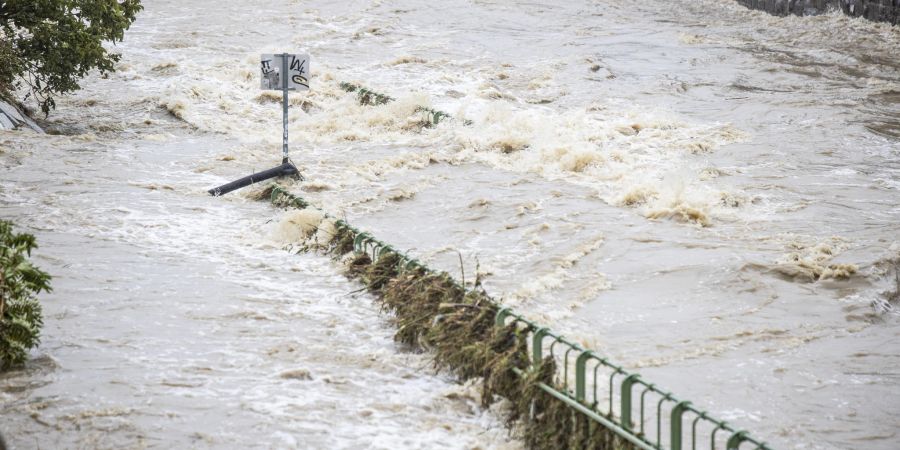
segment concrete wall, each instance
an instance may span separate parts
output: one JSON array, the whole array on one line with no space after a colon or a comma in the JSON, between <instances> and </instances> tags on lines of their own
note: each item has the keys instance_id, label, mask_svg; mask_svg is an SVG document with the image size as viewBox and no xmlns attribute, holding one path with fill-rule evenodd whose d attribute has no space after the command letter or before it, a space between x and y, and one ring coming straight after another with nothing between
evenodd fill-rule
<instances>
[{"instance_id":1,"label":"concrete wall","mask_svg":"<svg viewBox=\"0 0 900 450\"><path fill-rule=\"evenodd\" d=\"M795 14L800 15L811 15L820 14L831 9L842 9L846 14L856 17L864 17L870 20L896 24L900 23L900 0L736 0L741 4L749 8L761 10L777 15Z\"/></svg>"},{"instance_id":2,"label":"concrete wall","mask_svg":"<svg viewBox=\"0 0 900 450\"><path fill-rule=\"evenodd\" d=\"M26 127L38 132L43 132L43 130L33 121L26 115L20 112L17 107L0 99L0 130L10 130L22 127Z\"/></svg>"}]
</instances>

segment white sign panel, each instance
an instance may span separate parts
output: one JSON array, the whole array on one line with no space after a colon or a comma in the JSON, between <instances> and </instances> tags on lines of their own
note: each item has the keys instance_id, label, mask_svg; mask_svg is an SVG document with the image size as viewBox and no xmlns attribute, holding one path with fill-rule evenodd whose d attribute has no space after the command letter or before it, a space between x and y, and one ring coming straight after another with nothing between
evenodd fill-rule
<instances>
[{"instance_id":1,"label":"white sign panel","mask_svg":"<svg viewBox=\"0 0 900 450\"><path fill-rule=\"evenodd\" d=\"M283 55L279 54L263 54L261 57L261 88L264 90L283 90L284 88L281 73L283 69ZM309 73L309 55L287 54L287 74L288 90L309 90L309 85L308 79Z\"/></svg>"}]
</instances>

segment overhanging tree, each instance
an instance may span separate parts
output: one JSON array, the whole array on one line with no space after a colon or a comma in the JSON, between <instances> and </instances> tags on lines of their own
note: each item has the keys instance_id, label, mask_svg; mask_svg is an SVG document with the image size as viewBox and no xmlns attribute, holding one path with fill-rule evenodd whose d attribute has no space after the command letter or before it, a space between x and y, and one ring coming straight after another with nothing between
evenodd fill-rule
<instances>
[{"instance_id":1,"label":"overhanging tree","mask_svg":"<svg viewBox=\"0 0 900 450\"><path fill-rule=\"evenodd\" d=\"M102 75L114 71L114 64L119 61L120 55L108 52L102 43L120 41L142 7L139 0L0 0L0 86L0 90L10 91L25 86L28 90L28 96L33 96L45 114L55 107L55 96L79 89L78 81L93 69L98 69Z\"/></svg>"}]
</instances>

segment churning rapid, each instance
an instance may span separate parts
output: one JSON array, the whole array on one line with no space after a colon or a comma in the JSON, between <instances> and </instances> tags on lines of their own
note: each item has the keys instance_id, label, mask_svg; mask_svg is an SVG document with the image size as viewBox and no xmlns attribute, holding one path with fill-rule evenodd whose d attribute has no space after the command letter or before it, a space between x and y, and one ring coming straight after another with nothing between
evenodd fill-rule
<instances>
[{"instance_id":1,"label":"churning rapid","mask_svg":"<svg viewBox=\"0 0 900 450\"><path fill-rule=\"evenodd\" d=\"M44 136L23 130L0 134L0 213L38 236L37 264L54 275L54 293L44 297L46 324L42 345L25 369L0 375L0 433L19 448L99 447L518 448L495 412L478 409L477 393L430 369L429 356L405 353L391 342L391 324L328 257L286 252L297 217L250 199L251 189L213 199L204 190L280 162L280 93L259 91L258 54L300 50L311 54L311 91L290 96L291 157L307 179L287 188L436 267L471 278L478 270L488 291L513 307L780 448L900 448L900 28L832 14L816 17L772 17L725 0L526 2L144 0L145 8L118 49L124 55L115 74L84 80L84 90L60 102ZM352 81L398 98L385 106L364 106L338 85ZM417 108L427 104L456 117L429 128Z\"/></svg>"}]
</instances>

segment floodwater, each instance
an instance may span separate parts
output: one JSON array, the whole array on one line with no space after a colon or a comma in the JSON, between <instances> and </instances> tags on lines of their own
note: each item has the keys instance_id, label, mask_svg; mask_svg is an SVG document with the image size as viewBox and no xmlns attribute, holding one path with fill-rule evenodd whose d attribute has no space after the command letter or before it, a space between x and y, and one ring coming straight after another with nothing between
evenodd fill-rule
<instances>
[{"instance_id":1,"label":"floodwater","mask_svg":"<svg viewBox=\"0 0 900 450\"><path fill-rule=\"evenodd\" d=\"M271 2L149 0L119 49L123 55L117 74L85 80L84 90L60 102L47 137L23 131L0 134L0 212L40 238L36 261L54 275L54 293L44 297L46 324L42 345L27 368L0 377L1 432L18 447L227 447L516 448L497 411L478 410L472 389L430 370L427 355L408 354L392 345L390 323L327 256L292 254L278 231L281 212L240 193L210 199L204 189L279 163L281 97L258 90L258 54L301 50L312 54L310 92L291 95L291 156L307 179L288 188L437 267L472 280L478 271L489 292L506 303L781 449L895 449L900 445L900 28L835 15L775 18L724 0L564 2ZM361 106L337 84L354 81L399 99L385 106ZM415 108L427 104L462 118L425 128Z\"/></svg>"}]
</instances>

